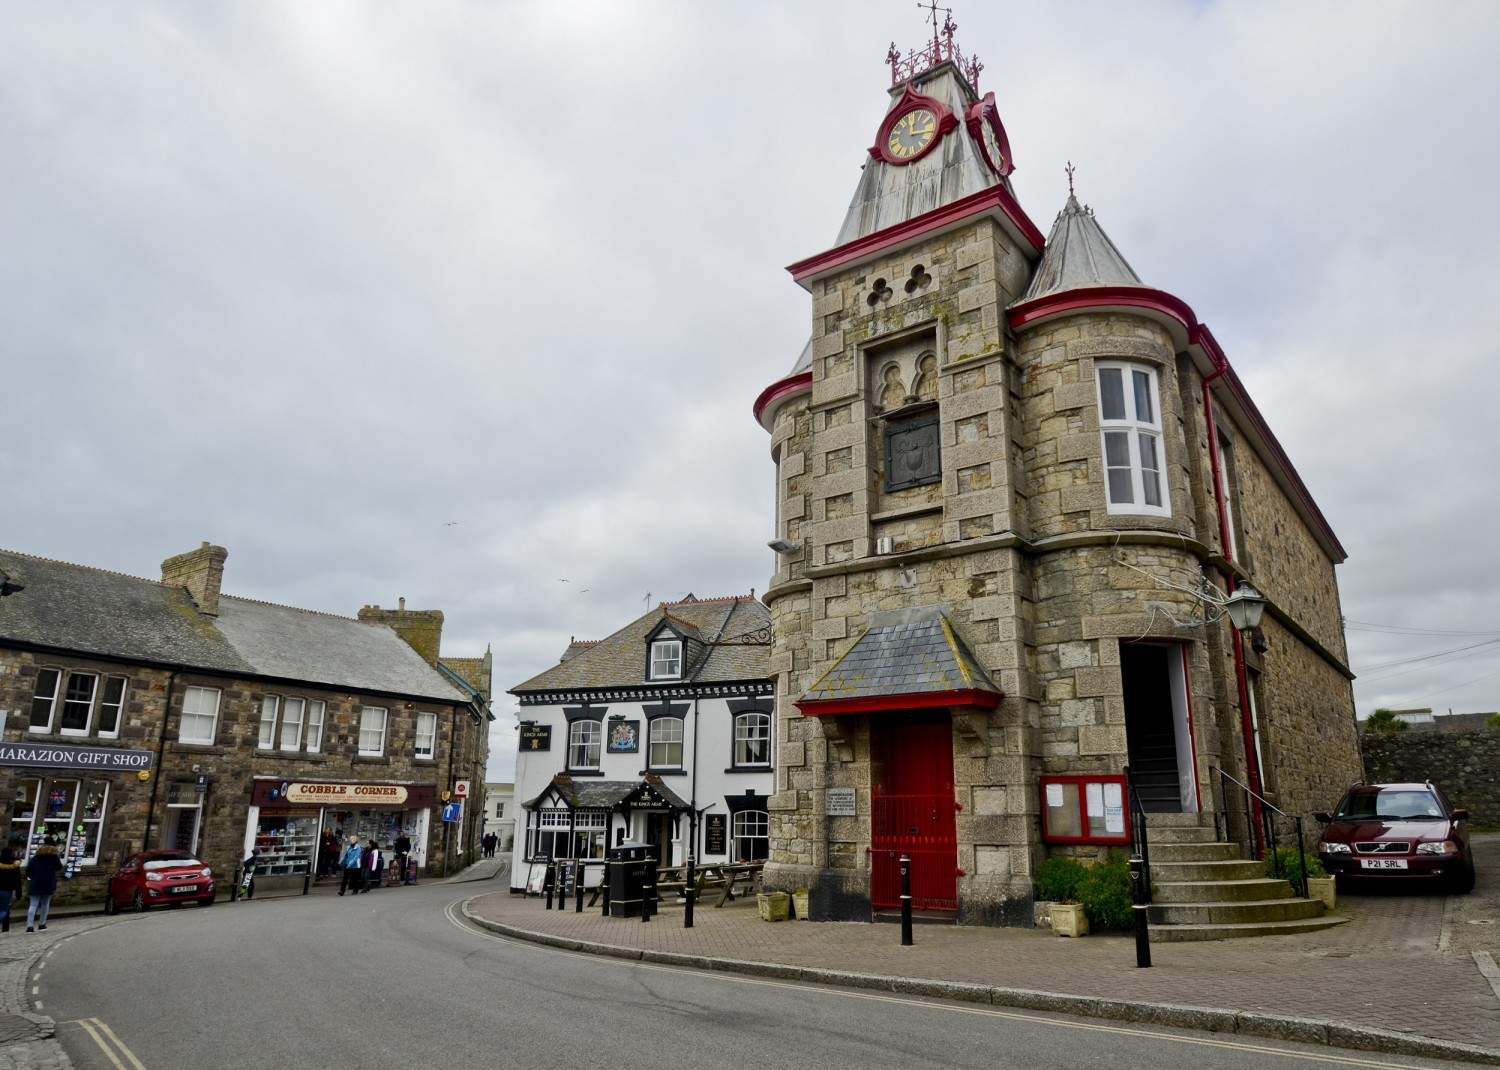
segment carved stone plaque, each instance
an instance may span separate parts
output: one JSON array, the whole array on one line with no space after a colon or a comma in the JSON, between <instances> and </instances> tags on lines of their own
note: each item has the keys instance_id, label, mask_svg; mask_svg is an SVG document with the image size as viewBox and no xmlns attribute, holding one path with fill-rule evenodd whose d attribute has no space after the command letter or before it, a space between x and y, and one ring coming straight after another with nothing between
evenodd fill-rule
<instances>
[{"instance_id":1,"label":"carved stone plaque","mask_svg":"<svg viewBox=\"0 0 1500 1070\"><path fill-rule=\"evenodd\" d=\"M941 477L938 419L936 411L909 418L888 422L885 429L886 459L885 490L892 491L939 481Z\"/></svg>"}]
</instances>

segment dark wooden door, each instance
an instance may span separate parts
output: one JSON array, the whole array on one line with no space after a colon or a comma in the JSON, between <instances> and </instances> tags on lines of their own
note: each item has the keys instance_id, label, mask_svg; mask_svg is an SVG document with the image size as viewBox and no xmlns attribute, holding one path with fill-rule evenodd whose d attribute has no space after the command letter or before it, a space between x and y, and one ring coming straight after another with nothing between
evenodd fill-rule
<instances>
[{"instance_id":1,"label":"dark wooden door","mask_svg":"<svg viewBox=\"0 0 1500 1070\"><path fill-rule=\"evenodd\" d=\"M911 858L913 908L921 910L956 910L956 843L951 721L947 714L908 719L893 713L889 722L878 721L872 726L875 757L872 780L872 842L871 897L873 908L884 909L900 907L899 857L904 853Z\"/></svg>"}]
</instances>

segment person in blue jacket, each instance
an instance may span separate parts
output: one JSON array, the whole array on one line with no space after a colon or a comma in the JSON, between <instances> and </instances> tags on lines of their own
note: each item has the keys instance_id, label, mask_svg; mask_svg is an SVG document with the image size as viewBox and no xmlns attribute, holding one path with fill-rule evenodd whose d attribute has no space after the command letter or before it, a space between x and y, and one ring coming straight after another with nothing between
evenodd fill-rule
<instances>
[{"instance_id":1,"label":"person in blue jacket","mask_svg":"<svg viewBox=\"0 0 1500 1070\"><path fill-rule=\"evenodd\" d=\"M356 895L364 888L364 872L362 867L363 851L357 835L350 835L348 844L341 857L341 880L338 894L342 896L351 885Z\"/></svg>"},{"instance_id":2,"label":"person in blue jacket","mask_svg":"<svg viewBox=\"0 0 1500 1070\"><path fill-rule=\"evenodd\" d=\"M28 914L27 933L35 932L38 921L41 931L46 929L50 902L57 889L59 875L64 867L59 854L56 837L49 836L27 863L26 870L30 900Z\"/></svg>"}]
</instances>

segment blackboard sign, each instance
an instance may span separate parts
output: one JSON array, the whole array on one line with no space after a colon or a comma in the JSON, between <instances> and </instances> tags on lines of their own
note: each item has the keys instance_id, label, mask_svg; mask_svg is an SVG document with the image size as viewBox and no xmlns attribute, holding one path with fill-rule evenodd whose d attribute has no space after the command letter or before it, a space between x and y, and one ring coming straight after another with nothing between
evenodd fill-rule
<instances>
[{"instance_id":1,"label":"blackboard sign","mask_svg":"<svg viewBox=\"0 0 1500 1070\"><path fill-rule=\"evenodd\" d=\"M550 743L552 726L539 724L522 724L520 728L519 749L524 752L533 751L550 751Z\"/></svg>"},{"instance_id":2,"label":"blackboard sign","mask_svg":"<svg viewBox=\"0 0 1500 1070\"><path fill-rule=\"evenodd\" d=\"M707 814L705 818L705 832L704 855L727 855L727 814Z\"/></svg>"}]
</instances>

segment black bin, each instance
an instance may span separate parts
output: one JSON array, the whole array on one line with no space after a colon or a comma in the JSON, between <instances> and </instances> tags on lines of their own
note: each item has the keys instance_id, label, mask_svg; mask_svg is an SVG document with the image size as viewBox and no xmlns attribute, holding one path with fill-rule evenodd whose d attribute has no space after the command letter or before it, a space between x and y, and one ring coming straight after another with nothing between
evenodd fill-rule
<instances>
[{"instance_id":1,"label":"black bin","mask_svg":"<svg viewBox=\"0 0 1500 1070\"><path fill-rule=\"evenodd\" d=\"M610 892L609 907L611 917L639 917L646 904L646 890L655 888L656 871L655 848L647 843L622 843L608 850ZM654 902L649 906L654 911Z\"/></svg>"}]
</instances>

